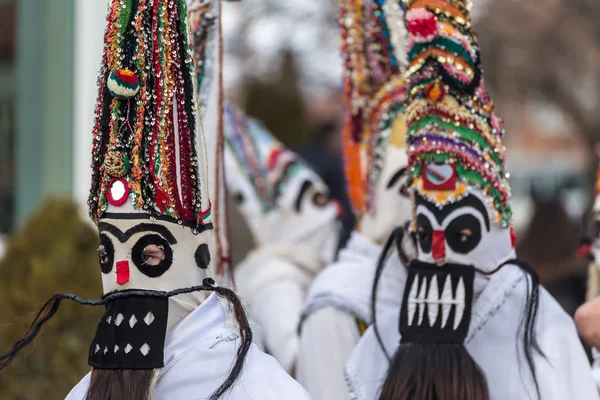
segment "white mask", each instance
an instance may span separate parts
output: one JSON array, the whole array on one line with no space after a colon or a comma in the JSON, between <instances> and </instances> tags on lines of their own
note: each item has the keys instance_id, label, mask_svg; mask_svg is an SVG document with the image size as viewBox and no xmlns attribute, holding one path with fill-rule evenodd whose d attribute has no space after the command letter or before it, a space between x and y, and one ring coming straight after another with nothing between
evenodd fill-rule
<instances>
[{"instance_id":1,"label":"white mask","mask_svg":"<svg viewBox=\"0 0 600 400\"><path fill-rule=\"evenodd\" d=\"M227 185L236 202L239 209L246 219L255 240L257 246L297 246L317 254L324 264L333 260L339 237L337 222L338 206L328 198L328 189L322 180L293 153L285 148L271 136L261 124L246 117L239 111L229 106L226 113L226 132L227 144L225 154Z\"/></svg>"}]
</instances>

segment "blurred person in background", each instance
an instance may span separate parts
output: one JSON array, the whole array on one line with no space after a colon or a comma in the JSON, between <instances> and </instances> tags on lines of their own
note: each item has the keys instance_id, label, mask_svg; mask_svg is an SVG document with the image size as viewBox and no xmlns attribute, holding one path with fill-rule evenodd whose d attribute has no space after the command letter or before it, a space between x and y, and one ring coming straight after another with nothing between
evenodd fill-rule
<instances>
[{"instance_id":1,"label":"blurred person in background","mask_svg":"<svg viewBox=\"0 0 600 400\"><path fill-rule=\"evenodd\" d=\"M588 345L592 346L592 351L594 378L597 385L600 390L600 280L600 165L599 165L596 176L595 197L592 208L590 226L589 231L590 237L583 241L582 245L578 252L579 257L589 259L587 288L586 295L586 303L580 306L575 313L575 321L580 334ZM600 148L598 145L596 149L598 157L600 157Z\"/></svg>"},{"instance_id":2,"label":"blurred person in background","mask_svg":"<svg viewBox=\"0 0 600 400\"><path fill-rule=\"evenodd\" d=\"M347 399L351 396L346 387L343 371L344 365L367 326L372 323L372 288L378 260L385 244L394 245L403 253L401 257L390 258L390 264L381 278L377 296L377 313L399 308L401 298L397 296L402 289L406 275L405 264L414 256L414 246L409 236L402 233L410 217L411 203L404 188L408 163L403 103L406 95L402 64L406 57L404 46L403 14L398 3L385 6L374 0L342 1L340 5L340 24L345 72L343 77L345 116L341 144L330 142L322 147L343 147L346 179L339 177L338 183L347 182L348 195L358 222L338 260L323 271L312 284L302 316L300 349L297 378L315 400ZM324 158L325 150L314 152L313 158Z\"/></svg>"},{"instance_id":3,"label":"blurred person in background","mask_svg":"<svg viewBox=\"0 0 600 400\"><path fill-rule=\"evenodd\" d=\"M8 367L20 351L32 343L45 323L54 316L63 300L72 300L81 305L105 306L105 312L98 322L96 334L89 347L88 362L92 369L66 398L70 400L129 399L133 400L210 398L249 399L267 398L308 399L308 395L275 361L252 344L252 333L239 298L229 289L214 285L214 267L222 255L211 250L215 236L207 176L201 169L208 164L206 154L219 157L216 148L207 149L200 128L202 123L197 106L202 107L202 90L196 92L197 73L190 43L194 42L194 51L198 52L197 40L218 41L220 1L191 1L190 10L194 36L189 36L187 0L158 0L154 2L113 0L109 9L102 66L98 78L99 92L93 136L92 181L88 203L90 216L97 225L99 234L98 257L104 294L100 300L84 300L74 295L58 293L46 302L27 331L8 352L0 356L0 372ZM201 85L209 85L204 122L213 127L223 106L217 79L208 79L221 68L208 69L221 50L213 45L214 53L206 51ZM238 329L237 333L226 326L227 310L218 298L228 301ZM207 135L218 135L218 130L211 129ZM221 221L214 215L215 225Z\"/></svg>"},{"instance_id":4,"label":"blurred person in background","mask_svg":"<svg viewBox=\"0 0 600 400\"><path fill-rule=\"evenodd\" d=\"M504 135L483 79L477 39L471 28L471 0L412 0L407 2L406 23L409 34L406 116L409 148L409 184L413 202L411 230L417 234L418 257L410 263L402 298L402 307L376 320L364 335L345 367L351 393L364 400L420 400L555 399L598 399L589 364L571 319L546 290L540 287L535 269L516 255L508 176L504 163L506 155L502 139Z\"/></svg>"},{"instance_id":5,"label":"blurred person in background","mask_svg":"<svg viewBox=\"0 0 600 400\"><path fill-rule=\"evenodd\" d=\"M268 353L273 355L289 373L294 374L298 351L298 325L307 290L313 279L323 267L333 261L339 243L338 204L330 199L327 187L319 177L297 155L286 148L273 137L262 124L248 117L233 105L227 104L225 108L225 146L226 180L229 192L250 229L255 243L254 247L244 259L235 266L234 279L241 297L248 301L250 313L256 318L263 338L261 343Z\"/></svg>"}]
</instances>

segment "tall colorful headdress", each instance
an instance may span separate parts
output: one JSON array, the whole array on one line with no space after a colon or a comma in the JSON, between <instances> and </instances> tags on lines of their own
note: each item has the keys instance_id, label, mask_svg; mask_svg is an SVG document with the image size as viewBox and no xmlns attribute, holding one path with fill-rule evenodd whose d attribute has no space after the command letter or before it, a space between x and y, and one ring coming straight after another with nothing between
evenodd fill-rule
<instances>
[{"instance_id":1,"label":"tall colorful headdress","mask_svg":"<svg viewBox=\"0 0 600 400\"><path fill-rule=\"evenodd\" d=\"M174 221L200 231L211 228L208 190L202 183L204 177L199 172L196 137L198 129L194 61L188 33L186 0L126 1L113 1L109 13L102 64L98 77L99 91L93 135L92 183L88 202L91 216L96 223L105 213L124 212L146 213L149 217Z\"/></svg>"},{"instance_id":2,"label":"tall colorful headdress","mask_svg":"<svg viewBox=\"0 0 600 400\"><path fill-rule=\"evenodd\" d=\"M504 133L494 112L494 107L485 87L480 63L479 48L476 37L471 29L470 18L471 0L412 0L407 2L406 24L410 35L407 78L408 96L406 112L408 131L410 174L412 185L419 195L440 206L459 200L467 195L470 187L479 189L489 201L490 209L495 211L495 220L503 227L510 226L512 213L509 203L510 193L504 161L505 148L501 141Z\"/></svg>"},{"instance_id":3,"label":"tall colorful headdress","mask_svg":"<svg viewBox=\"0 0 600 400\"><path fill-rule=\"evenodd\" d=\"M379 179L383 168L387 145L391 136L395 146L403 146L405 131L403 118L404 104L406 89L402 74L405 62L405 32L403 20L403 12L399 1L381 0L343 0L340 6L339 24L341 31L341 50L344 64L343 87L345 110L343 135L346 175L349 196L355 213L359 217L373 208L374 189Z\"/></svg>"}]
</instances>

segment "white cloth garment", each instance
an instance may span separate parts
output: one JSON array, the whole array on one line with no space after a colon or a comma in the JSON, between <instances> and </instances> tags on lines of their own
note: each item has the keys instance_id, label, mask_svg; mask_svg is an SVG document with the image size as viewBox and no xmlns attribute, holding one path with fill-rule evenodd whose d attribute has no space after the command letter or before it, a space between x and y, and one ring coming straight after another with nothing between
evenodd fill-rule
<instances>
[{"instance_id":1,"label":"white cloth garment","mask_svg":"<svg viewBox=\"0 0 600 400\"><path fill-rule=\"evenodd\" d=\"M239 296L247 302L248 312L257 324L262 337L256 337L255 342L276 358L286 371L291 372L295 364L299 345L298 326L307 291L311 281L316 273L313 269L315 265L319 265L318 259L312 263L311 248L301 253L294 245L287 249L283 247L271 247L265 246L253 251L241 262L236 267L236 273L235 277Z\"/></svg>"},{"instance_id":2,"label":"white cloth garment","mask_svg":"<svg viewBox=\"0 0 600 400\"><path fill-rule=\"evenodd\" d=\"M368 325L371 321L371 291L377 263L383 248L372 242L360 233L355 231L346 248L341 251L337 262L329 266L319 274L312 284L302 316L300 346L297 369L297 379L308 391L314 400L344 400L349 398L343 374L343 369L347 359L360 339L358 320ZM407 271L393 252L379 282L377 307L378 315L384 315L386 311L399 309Z\"/></svg>"},{"instance_id":3,"label":"white cloth garment","mask_svg":"<svg viewBox=\"0 0 600 400\"><path fill-rule=\"evenodd\" d=\"M216 295L212 294L206 301L167 334L165 345L165 367L161 370L152 396L152 400L198 400L208 398L228 376L231 367L235 361L239 340L237 333L225 327L225 311ZM243 370L234 386L224 397L228 400L311 400L305 390L287 374L272 357L261 352L256 346L252 345ZM67 395L66 400L84 400L89 383L90 373Z\"/></svg>"},{"instance_id":4,"label":"white cloth garment","mask_svg":"<svg viewBox=\"0 0 600 400\"><path fill-rule=\"evenodd\" d=\"M519 267L508 265L493 276L481 295L475 302L469 332L465 342L466 347L475 361L482 369L487 379L491 400L519 400L536 399L534 384L522 350L522 336L517 337L526 298L527 280ZM534 351L536 369L542 400L594 400L599 398L591 373L591 369L572 320L543 287L540 291L540 306L536 328L538 341L547 361ZM364 335L347 363L345 372L353 400L373 400L377 399L389 365L376 339L372 326ZM399 309L381 318L377 323L387 351L390 355L394 354L400 342L400 335L398 329Z\"/></svg>"},{"instance_id":5,"label":"white cloth garment","mask_svg":"<svg viewBox=\"0 0 600 400\"><path fill-rule=\"evenodd\" d=\"M372 285L378 260L384 247L374 243L358 231L354 231L346 247L340 251L338 261L324 269L314 281L309 291L303 314L303 320L316 310L328 307L332 307L343 310L361 320L368 325L371 323L371 299ZM390 256L379 283L377 306L378 315L392 309L399 309L404 285L406 278L406 270L399 260L395 249Z\"/></svg>"}]
</instances>

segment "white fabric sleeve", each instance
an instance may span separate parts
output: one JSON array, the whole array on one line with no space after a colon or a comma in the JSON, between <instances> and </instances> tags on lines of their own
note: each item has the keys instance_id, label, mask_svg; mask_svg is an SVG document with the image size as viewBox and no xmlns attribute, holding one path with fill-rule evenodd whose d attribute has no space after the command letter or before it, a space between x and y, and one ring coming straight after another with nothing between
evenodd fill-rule
<instances>
[{"instance_id":1,"label":"white fabric sleeve","mask_svg":"<svg viewBox=\"0 0 600 400\"><path fill-rule=\"evenodd\" d=\"M546 353L547 360L537 360L536 365L536 371L541 393L541 398L545 400L579 399L592 400L599 400L599 396L597 387L593 379L591 367L577 334L574 325L568 326L553 327L543 337L540 347L546 351L550 350L550 353Z\"/></svg>"},{"instance_id":2,"label":"white fabric sleeve","mask_svg":"<svg viewBox=\"0 0 600 400\"><path fill-rule=\"evenodd\" d=\"M253 297L248 299L251 308L251 312L256 319L261 328L266 351L274 357L289 374L295 365L299 344L298 331L297 331L306 291L302 283L292 280L284 279L272 282L261 291L256 293Z\"/></svg>"},{"instance_id":3,"label":"white fabric sleeve","mask_svg":"<svg viewBox=\"0 0 600 400\"><path fill-rule=\"evenodd\" d=\"M297 369L297 381L305 387L313 400L346 400L350 399L344 376L344 367L346 362L360 339L360 334L355 317L331 306L314 312L303 322L300 340L300 346Z\"/></svg>"}]
</instances>

